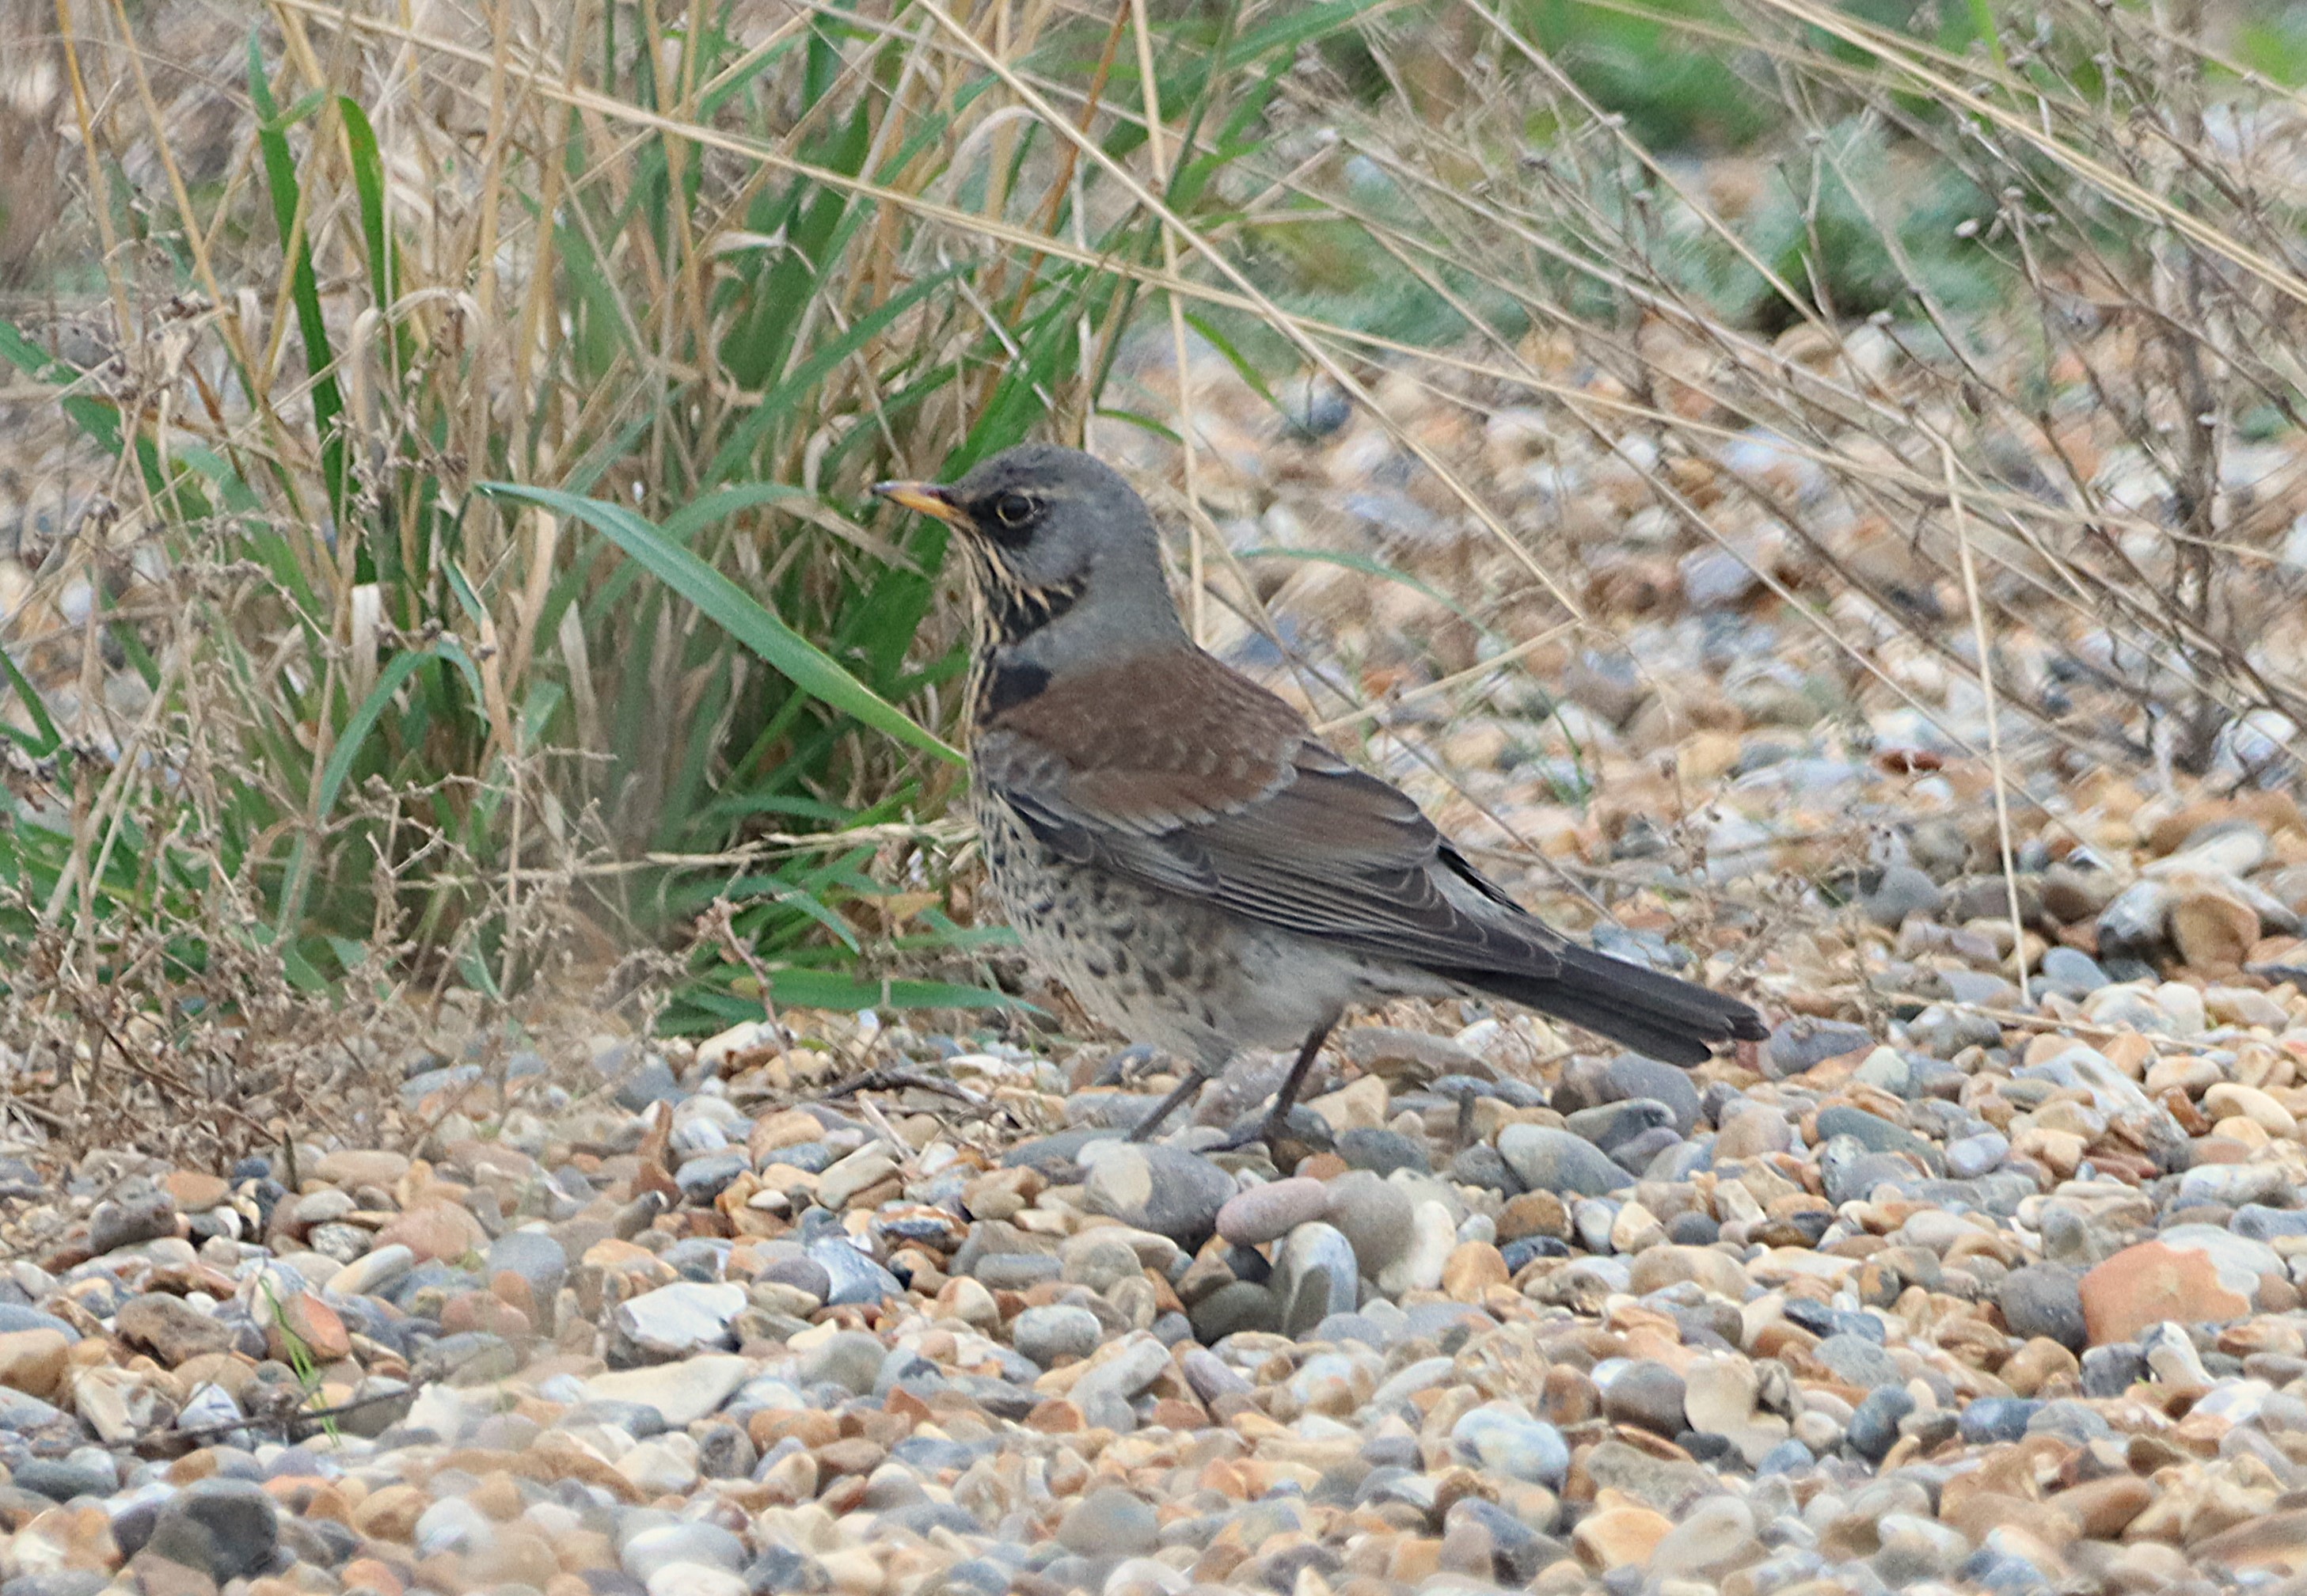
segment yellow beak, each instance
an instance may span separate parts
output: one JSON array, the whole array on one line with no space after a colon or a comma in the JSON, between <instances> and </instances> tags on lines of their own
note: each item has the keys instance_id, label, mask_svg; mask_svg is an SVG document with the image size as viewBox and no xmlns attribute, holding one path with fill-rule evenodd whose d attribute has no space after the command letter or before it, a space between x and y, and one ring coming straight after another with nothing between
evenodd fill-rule
<instances>
[{"instance_id":1,"label":"yellow beak","mask_svg":"<svg viewBox=\"0 0 2307 1596\"><path fill-rule=\"evenodd\" d=\"M871 492L905 509L954 524L965 524L966 517L944 487L925 482L898 480L875 484Z\"/></svg>"}]
</instances>

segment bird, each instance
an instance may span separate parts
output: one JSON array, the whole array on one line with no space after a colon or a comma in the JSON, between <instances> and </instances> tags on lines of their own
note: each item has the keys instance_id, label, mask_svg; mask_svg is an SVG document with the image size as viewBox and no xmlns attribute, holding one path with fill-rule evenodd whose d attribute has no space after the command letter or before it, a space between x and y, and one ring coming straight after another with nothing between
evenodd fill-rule
<instances>
[{"instance_id":1,"label":"bird","mask_svg":"<svg viewBox=\"0 0 2307 1596\"><path fill-rule=\"evenodd\" d=\"M1725 1044L1766 1038L1762 1017L1745 1002L1597 951L1548 927L1481 874L1407 794L1339 756L1296 708L1195 644L1170 593L1153 513L1125 478L1092 455L1051 443L1025 443L992 456L953 482L884 481L876 494L953 528L973 605L971 655L965 700L973 812L993 896L1032 962L1114 1030L1176 1056L1188 1073L1128 1134L1147 1140L1179 1106L1249 1050L1298 1051L1268 1112L1251 1136L1278 1146L1299 1087L1346 1011L1401 998L1490 997L1569 1022L1661 1061L1691 1068Z\"/></svg>"}]
</instances>

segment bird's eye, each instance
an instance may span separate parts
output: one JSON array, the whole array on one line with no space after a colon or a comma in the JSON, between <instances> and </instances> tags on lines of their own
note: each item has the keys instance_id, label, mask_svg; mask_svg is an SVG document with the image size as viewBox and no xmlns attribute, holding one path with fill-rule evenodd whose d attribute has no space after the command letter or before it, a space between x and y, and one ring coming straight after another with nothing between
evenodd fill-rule
<instances>
[{"instance_id":1,"label":"bird's eye","mask_svg":"<svg viewBox=\"0 0 2307 1596\"><path fill-rule=\"evenodd\" d=\"M1021 528L1033 519L1039 507L1035 500L1028 494L1013 492L1001 494L992 506L995 516L1006 528Z\"/></svg>"}]
</instances>

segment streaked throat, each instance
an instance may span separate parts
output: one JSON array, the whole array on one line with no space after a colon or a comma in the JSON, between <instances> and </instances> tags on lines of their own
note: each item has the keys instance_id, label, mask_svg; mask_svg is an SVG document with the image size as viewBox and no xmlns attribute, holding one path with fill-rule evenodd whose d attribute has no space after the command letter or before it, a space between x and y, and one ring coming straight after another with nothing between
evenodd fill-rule
<instances>
[{"instance_id":1,"label":"streaked throat","mask_svg":"<svg viewBox=\"0 0 2307 1596\"><path fill-rule=\"evenodd\" d=\"M1040 588L1023 584L997 560L979 553L972 561L973 656L967 692L972 725L982 726L999 715L1039 695L1049 685L1050 670L1036 662L1016 656L1019 647L1076 607L1086 588L1082 579Z\"/></svg>"}]
</instances>

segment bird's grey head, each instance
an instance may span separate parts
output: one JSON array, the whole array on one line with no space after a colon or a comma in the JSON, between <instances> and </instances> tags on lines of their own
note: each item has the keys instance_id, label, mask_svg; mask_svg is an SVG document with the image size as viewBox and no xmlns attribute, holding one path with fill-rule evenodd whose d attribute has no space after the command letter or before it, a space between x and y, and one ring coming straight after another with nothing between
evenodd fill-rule
<instances>
[{"instance_id":1,"label":"bird's grey head","mask_svg":"<svg viewBox=\"0 0 2307 1596\"><path fill-rule=\"evenodd\" d=\"M953 484L883 483L875 491L900 504L956 526L978 596L986 646L1020 652L1054 668L1081 659L1114 660L1145 649L1174 644L1185 636L1161 567L1158 534L1145 502L1117 472L1086 453L1037 442L1014 448L986 460Z\"/></svg>"}]
</instances>

